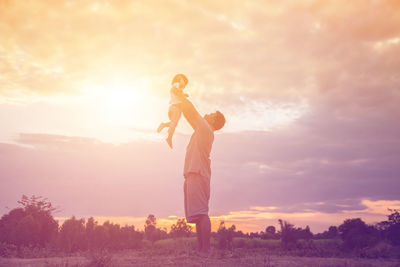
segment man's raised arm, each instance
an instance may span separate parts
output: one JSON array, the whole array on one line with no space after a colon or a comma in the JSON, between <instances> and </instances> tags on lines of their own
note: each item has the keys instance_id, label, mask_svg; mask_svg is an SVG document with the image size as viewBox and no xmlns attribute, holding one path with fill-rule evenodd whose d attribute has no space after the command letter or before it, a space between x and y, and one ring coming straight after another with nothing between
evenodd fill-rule
<instances>
[{"instance_id":1,"label":"man's raised arm","mask_svg":"<svg viewBox=\"0 0 400 267\"><path fill-rule=\"evenodd\" d=\"M198 127L197 126L198 119L200 115L192 103L186 98L181 98L182 102L179 105L186 119L192 127L194 130Z\"/></svg>"}]
</instances>

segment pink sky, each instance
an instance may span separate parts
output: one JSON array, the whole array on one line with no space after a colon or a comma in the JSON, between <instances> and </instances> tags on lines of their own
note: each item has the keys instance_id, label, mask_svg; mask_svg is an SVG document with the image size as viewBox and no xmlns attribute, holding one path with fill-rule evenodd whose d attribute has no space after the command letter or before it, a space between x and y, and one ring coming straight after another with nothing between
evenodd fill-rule
<instances>
[{"instance_id":1,"label":"pink sky","mask_svg":"<svg viewBox=\"0 0 400 267\"><path fill-rule=\"evenodd\" d=\"M226 127L216 134L211 158L212 162L210 213L215 223L222 219L246 231L259 231L283 218L298 226L310 225L312 232L319 232L348 218L359 217L370 223L386 219L387 208L400 208L400 125L400 6L398 1L234 1L83 1L0 1L0 123L0 216L15 207L22 195L43 195L62 210L56 214L60 219L72 216L105 218L142 227L144 217L151 213L165 223L183 217L183 163L190 132L187 122L182 119L174 137L175 149L170 150L163 139L167 136L154 132L160 122L166 120L170 82L175 73L185 73L190 79L186 91L202 115L220 109L227 118Z\"/></svg>"}]
</instances>

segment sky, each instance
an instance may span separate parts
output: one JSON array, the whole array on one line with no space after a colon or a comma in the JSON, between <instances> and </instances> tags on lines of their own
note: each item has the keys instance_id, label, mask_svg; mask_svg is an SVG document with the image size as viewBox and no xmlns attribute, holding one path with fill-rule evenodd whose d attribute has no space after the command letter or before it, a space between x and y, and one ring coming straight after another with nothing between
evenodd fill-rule
<instances>
[{"instance_id":1,"label":"sky","mask_svg":"<svg viewBox=\"0 0 400 267\"><path fill-rule=\"evenodd\" d=\"M278 227L278 219L286 220L298 227L310 226L312 233L321 232L350 218L360 218L372 224L386 219L390 209L400 209L400 4L397 0L259 1L186 1L182 0L110 1L31 1L1 0L0 8L0 216L16 206L23 194L47 197L59 210L55 215L60 222L72 216L82 218L95 217L99 222L109 220L142 228L147 215L154 214L165 228L184 216L183 195L183 165L185 152L192 130L182 116L173 139L174 150L165 143L166 131L158 134L156 130L160 122L167 121L170 83L175 74L184 73L189 79L185 92L202 115L219 109L226 117L226 126L216 133L211 154L211 183L210 214L214 231L221 219L243 231L264 231L269 224Z\"/></svg>"}]
</instances>

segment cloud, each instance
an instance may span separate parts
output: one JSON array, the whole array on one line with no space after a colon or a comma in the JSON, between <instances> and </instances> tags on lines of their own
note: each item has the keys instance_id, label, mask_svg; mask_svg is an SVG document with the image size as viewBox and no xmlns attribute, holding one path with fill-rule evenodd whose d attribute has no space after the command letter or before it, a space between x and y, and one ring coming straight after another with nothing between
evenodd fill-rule
<instances>
[{"instance_id":1,"label":"cloud","mask_svg":"<svg viewBox=\"0 0 400 267\"><path fill-rule=\"evenodd\" d=\"M255 206L276 208L265 212L279 212L283 214L312 213L334 214L345 213L350 216L351 212L364 209L367 205L362 200L367 199L372 201L387 200L397 200L398 149L397 143L384 142L377 140L373 143L361 139L356 142L351 141L336 145L335 140L320 138L307 132L301 135L288 129L279 133L261 132L247 132L216 135L211 157L212 167L210 214L214 216L221 216L232 211L246 210ZM164 217L171 215L183 216L182 168L184 156L184 149L190 137L186 135L176 135L176 148L172 153L164 143L135 141L118 145L103 142L90 138L45 134L21 133L15 142L32 146L32 148L4 144L1 149L2 158L0 168L7 190L2 192L3 200L10 206L21 194L30 194L43 195L63 206L64 215L91 216L129 216L144 217L151 213Z\"/></svg>"}]
</instances>

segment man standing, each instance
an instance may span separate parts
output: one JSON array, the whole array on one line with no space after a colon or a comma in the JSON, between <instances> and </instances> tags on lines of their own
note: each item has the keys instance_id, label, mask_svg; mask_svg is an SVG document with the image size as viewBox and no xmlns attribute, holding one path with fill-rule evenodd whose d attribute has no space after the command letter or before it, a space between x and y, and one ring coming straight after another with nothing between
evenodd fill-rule
<instances>
[{"instance_id":1,"label":"man standing","mask_svg":"<svg viewBox=\"0 0 400 267\"><path fill-rule=\"evenodd\" d=\"M192 127L194 131L187 147L184 168L184 201L185 215L187 222L196 224L196 231L198 242L198 251L208 253L210 246L211 224L208 214L209 208L211 171L210 164L210 154L214 138L214 131L221 129L225 123L225 117L221 112L217 111L214 113L207 114L203 117L199 114L191 102L185 97L180 105L180 107L186 119Z\"/></svg>"}]
</instances>

